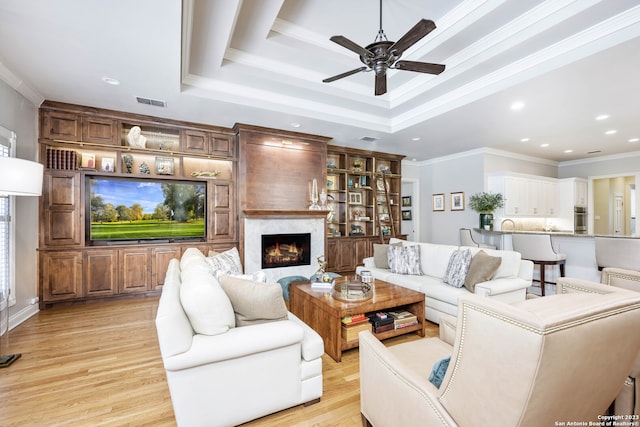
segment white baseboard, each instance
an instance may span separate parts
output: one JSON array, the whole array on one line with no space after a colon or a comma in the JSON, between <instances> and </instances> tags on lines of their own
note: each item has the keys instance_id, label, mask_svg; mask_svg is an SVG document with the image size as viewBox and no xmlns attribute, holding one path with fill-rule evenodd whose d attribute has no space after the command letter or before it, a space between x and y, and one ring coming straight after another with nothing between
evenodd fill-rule
<instances>
[{"instance_id":1,"label":"white baseboard","mask_svg":"<svg viewBox=\"0 0 640 427\"><path fill-rule=\"evenodd\" d=\"M37 303L27 306L10 316L9 321L9 330L13 329L31 317L39 312L39 307Z\"/></svg>"}]
</instances>

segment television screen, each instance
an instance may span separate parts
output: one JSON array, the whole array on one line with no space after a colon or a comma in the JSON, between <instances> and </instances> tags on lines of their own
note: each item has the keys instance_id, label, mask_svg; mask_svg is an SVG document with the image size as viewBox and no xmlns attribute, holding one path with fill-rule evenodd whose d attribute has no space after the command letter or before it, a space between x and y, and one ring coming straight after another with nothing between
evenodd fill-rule
<instances>
[{"instance_id":1,"label":"television screen","mask_svg":"<svg viewBox=\"0 0 640 427\"><path fill-rule=\"evenodd\" d=\"M90 242L136 240L165 240L204 239L206 234L205 218L206 208L206 184L198 182L107 177L87 177L87 210L90 214L88 219L89 238Z\"/></svg>"}]
</instances>

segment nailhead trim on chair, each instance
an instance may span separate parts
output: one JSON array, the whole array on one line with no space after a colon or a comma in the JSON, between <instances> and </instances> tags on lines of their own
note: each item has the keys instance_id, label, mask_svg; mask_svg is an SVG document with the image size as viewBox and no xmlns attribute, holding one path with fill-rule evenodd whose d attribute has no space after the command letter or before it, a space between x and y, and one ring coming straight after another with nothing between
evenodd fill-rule
<instances>
[{"instance_id":1,"label":"nailhead trim on chair","mask_svg":"<svg viewBox=\"0 0 640 427\"><path fill-rule=\"evenodd\" d=\"M618 278L626 280L632 280L630 281L640 282L640 278L636 276L613 272L607 272L607 285L611 285L611 278Z\"/></svg>"},{"instance_id":2,"label":"nailhead trim on chair","mask_svg":"<svg viewBox=\"0 0 640 427\"><path fill-rule=\"evenodd\" d=\"M566 284L566 283L562 285L562 294L565 294L570 293L565 290L568 289L568 288L579 291L584 293L605 294L604 292L598 292L592 289L572 284Z\"/></svg>"}]
</instances>

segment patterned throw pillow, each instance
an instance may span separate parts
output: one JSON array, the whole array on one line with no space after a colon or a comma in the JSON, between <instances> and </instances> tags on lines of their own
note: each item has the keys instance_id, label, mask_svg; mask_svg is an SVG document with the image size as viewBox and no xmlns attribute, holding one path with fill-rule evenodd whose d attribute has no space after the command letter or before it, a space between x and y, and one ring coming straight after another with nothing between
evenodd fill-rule
<instances>
[{"instance_id":1,"label":"patterned throw pillow","mask_svg":"<svg viewBox=\"0 0 640 427\"><path fill-rule=\"evenodd\" d=\"M215 276L222 274L217 272L220 271L224 274L243 274L243 270L239 255L237 248L233 247L233 248L213 256L205 257L211 269L211 273Z\"/></svg>"},{"instance_id":2,"label":"patterned throw pillow","mask_svg":"<svg viewBox=\"0 0 640 427\"><path fill-rule=\"evenodd\" d=\"M390 271L397 274L416 275L422 275L420 264L420 246L416 245L414 246L389 246L387 254Z\"/></svg>"},{"instance_id":3,"label":"patterned throw pillow","mask_svg":"<svg viewBox=\"0 0 640 427\"><path fill-rule=\"evenodd\" d=\"M472 255L470 249L458 249L452 253L445 274L443 278L443 282L458 288L464 287L465 280L472 260Z\"/></svg>"}]
</instances>

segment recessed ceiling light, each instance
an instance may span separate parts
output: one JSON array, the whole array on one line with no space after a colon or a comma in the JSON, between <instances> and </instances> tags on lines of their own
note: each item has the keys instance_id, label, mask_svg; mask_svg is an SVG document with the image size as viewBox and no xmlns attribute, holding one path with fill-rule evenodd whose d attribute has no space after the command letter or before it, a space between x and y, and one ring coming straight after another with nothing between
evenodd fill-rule
<instances>
[{"instance_id":1,"label":"recessed ceiling light","mask_svg":"<svg viewBox=\"0 0 640 427\"><path fill-rule=\"evenodd\" d=\"M525 105L523 102L519 101L516 101L518 102L514 102L511 106L511 109L515 111L523 109Z\"/></svg>"},{"instance_id":2,"label":"recessed ceiling light","mask_svg":"<svg viewBox=\"0 0 640 427\"><path fill-rule=\"evenodd\" d=\"M540 147L545 148L549 146L549 145L548 143L544 143L540 145Z\"/></svg>"},{"instance_id":3,"label":"recessed ceiling light","mask_svg":"<svg viewBox=\"0 0 640 427\"><path fill-rule=\"evenodd\" d=\"M291 122L291 126L295 128L300 128L301 126L301 124L299 123L294 123L296 122L292 123Z\"/></svg>"},{"instance_id":4,"label":"recessed ceiling light","mask_svg":"<svg viewBox=\"0 0 640 427\"><path fill-rule=\"evenodd\" d=\"M607 114L602 114L597 116L596 115L595 120L599 120L599 121L608 119L610 116Z\"/></svg>"},{"instance_id":5,"label":"recessed ceiling light","mask_svg":"<svg viewBox=\"0 0 640 427\"><path fill-rule=\"evenodd\" d=\"M607 135L612 135L617 133L617 130L609 130L604 133Z\"/></svg>"},{"instance_id":6,"label":"recessed ceiling light","mask_svg":"<svg viewBox=\"0 0 640 427\"><path fill-rule=\"evenodd\" d=\"M571 153L574 151L571 149L566 149L568 150L564 150L564 153Z\"/></svg>"},{"instance_id":7,"label":"recessed ceiling light","mask_svg":"<svg viewBox=\"0 0 640 427\"><path fill-rule=\"evenodd\" d=\"M108 77L106 76L102 78L102 80L103 82L111 85L120 85L120 81L114 78Z\"/></svg>"},{"instance_id":8,"label":"recessed ceiling light","mask_svg":"<svg viewBox=\"0 0 640 427\"><path fill-rule=\"evenodd\" d=\"M422 138L418 137L414 137L413 139L412 137L412 141L418 141Z\"/></svg>"},{"instance_id":9,"label":"recessed ceiling light","mask_svg":"<svg viewBox=\"0 0 640 427\"><path fill-rule=\"evenodd\" d=\"M632 143L640 141L640 138L632 138L627 141Z\"/></svg>"},{"instance_id":10,"label":"recessed ceiling light","mask_svg":"<svg viewBox=\"0 0 640 427\"><path fill-rule=\"evenodd\" d=\"M520 142L529 142L530 140L530 138L522 138L521 137Z\"/></svg>"}]
</instances>

